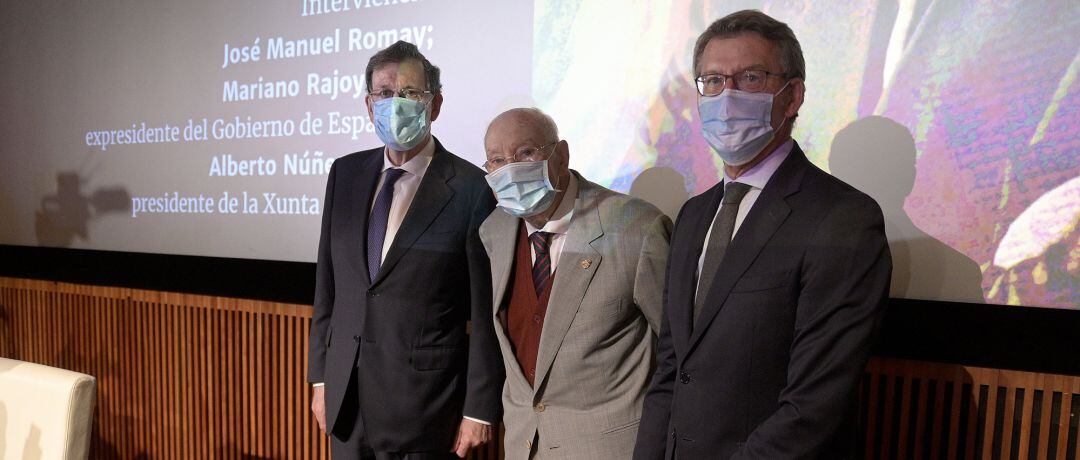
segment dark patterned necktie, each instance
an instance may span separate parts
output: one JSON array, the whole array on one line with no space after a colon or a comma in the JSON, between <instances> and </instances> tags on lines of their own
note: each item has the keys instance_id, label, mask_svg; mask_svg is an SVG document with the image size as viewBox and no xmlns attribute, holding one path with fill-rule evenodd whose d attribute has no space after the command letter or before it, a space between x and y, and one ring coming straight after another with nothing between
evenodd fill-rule
<instances>
[{"instance_id":1,"label":"dark patterned necktie","mask_svg":"<svg viewBox=\"0 0 1080 460\"><path fill-rule=\"evenodd\" d=\"M698 278L698 287L694 304L694 312L692 321L696 322L712 283L721 264L732 237L740 202L745 195L751 189L749 185L736 182L728 182L725 186L721 207L714 219L705 255L705 259Z\"/></svg>"},{"instance_id":2,"label":"dark patterned necktie","mask_svg":"<svg viewBox=\"0 0 1080 460\"><path fill-rule=\"evenodd\" d=\"M385 170L384 182L378 193L369 218L366 243L367 251L367 263L370 281L374 281L381 267L383 247L387 229L389 214L393 198L394 185L401 177L405 171L401 169L393 168Z\"/></svg>"},{"instance_id":3,"label":"dark patterned necktie","mask_svg":"<svg viewBox=\"0 0 1080 460\"><path fill-rule=\"evenodd\" d=\"M551 266L549 249L552 233L537 231L530 236L532 247L536 254L533 266L532 273L536 293L539 297L551 275Z\"/></svg>"}]
</instances>

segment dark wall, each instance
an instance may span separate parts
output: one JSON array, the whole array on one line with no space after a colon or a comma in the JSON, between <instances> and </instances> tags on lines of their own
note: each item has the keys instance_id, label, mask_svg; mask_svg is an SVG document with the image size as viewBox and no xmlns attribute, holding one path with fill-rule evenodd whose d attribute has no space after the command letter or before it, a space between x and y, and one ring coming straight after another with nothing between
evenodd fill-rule
<instances>
[{"instance_id":1,"label":"dark wall","mask_svg":"<svg viewBox=\"0 0 1080 460\"><path fill-rule=\"evenodd\" d=\"M1080 375L1080 356L1076 352L1076 342L1080 337L1080 311L1026 307L902 299L891 299L876 352L880 356L1060 374ZM51 280L83 284L114 286L305 304L313 302L315 264L308 263L31 247L0 245L0 276Z\"/></svg>"}]
</instances>

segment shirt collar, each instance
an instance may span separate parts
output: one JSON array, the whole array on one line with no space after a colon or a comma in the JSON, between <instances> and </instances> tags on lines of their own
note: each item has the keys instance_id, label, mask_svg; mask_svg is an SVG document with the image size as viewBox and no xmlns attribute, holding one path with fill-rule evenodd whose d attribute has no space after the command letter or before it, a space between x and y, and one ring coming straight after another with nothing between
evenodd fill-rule
<instances>
[{"instance_id":1,"label":"shirt collar","mask_svg":"<svg viewBox=\"0 0 1080 460\"><path fill-rule=\"evenodd\" d=\"M570 173L570 178L566 186L566 192L551 219L540 230L533 226L526 220L525 224L529 235L539 230L560 235L567 233L573 213L578 193L578 182L575 173Z\"/></svg>"},{"instance_id":2,"label":"shirt collar","mask_svg":"<svg viewBox=\"0 0 1080 460\"><path fill-rule=\"evenodd\" d=\"M794 141L790 139L779 146L762 161L740 175L738 179L732 179L727 173L725 168L724 177L725 182L738 182L746 184L757 189L763 189L769 180L793 149Z\"/></svg>"},{"instance_id":3,"label":"shirt collar","mask_svg":"<svg viewBox=\"0 0 1080 460\"><path fill-rule=\"evenodd\" d=\"M383 164L382 171L393 168L399 168L419 178L423 177L433 157L435 148L435 141L433 137L428 140L426 146L415 156L400 166L395 166L390 160L388 154L388 150L384 148Z\"/></svg>"}]
</instances>

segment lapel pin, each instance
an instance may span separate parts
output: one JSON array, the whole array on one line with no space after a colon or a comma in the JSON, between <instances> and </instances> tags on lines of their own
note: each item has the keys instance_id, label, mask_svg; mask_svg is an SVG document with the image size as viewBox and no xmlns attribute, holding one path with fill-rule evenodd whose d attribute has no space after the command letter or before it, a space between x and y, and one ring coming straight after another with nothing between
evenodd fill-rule
<instances>
[{"instance_id":1,"label":"lapel pin","mask_svg":"<svg viewBox=\"0 0 1080 460\"><path fill-rule=\"evenodd\" d=\"M583 259L580 261L580 265L582 269L587 269L591 266L591 262L592 263L590 259Z\"/></svg>"}]
</instances>

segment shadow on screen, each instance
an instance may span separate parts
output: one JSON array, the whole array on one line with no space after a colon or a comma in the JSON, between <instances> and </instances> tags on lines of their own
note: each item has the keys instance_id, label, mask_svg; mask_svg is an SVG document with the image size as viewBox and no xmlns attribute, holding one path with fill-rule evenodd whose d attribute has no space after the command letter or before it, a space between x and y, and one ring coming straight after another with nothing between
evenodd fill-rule
<instances>
[{"instance_id":1,"label":"shadow on screen","mask_svg":"<svg viewBox=\"0 0 1080 460\"><path fill-rule=\"evenodd\" d=\"M43 246L60 247L70 246L76 237L84 241L89 240L88 227L89 221L109 213L130 211L131 198L127 190L119 187L100 187L87 195L81 188L85 180L76 173L70 172L57 173L57 190L55 194L45 196L35 214L35 231L38 243Z\"/></svg>"},{"instance_id":2,"label":"shadow on screen","mask_svg":"<svg viewBox=\"0 0 1080 460\"><path fill-rule=\"evenodd\" d=\"M965 255L922 231L911 220L903 208L906 197L910 194L916 175L916 150L913 137L905 127L888 118L873 116L855 121L836 134L829 157L829 167L832 174L873 197L882 208L893 261L893 272L890 296L908 298L977 303L983 303L982 274L979 266Z\"/></svg>"},{"instance_id":3,"label":"shadow on screen","mask_svg":"<svg viewBox=\"0 0 1080 460\"><path fill-rule=\"evenodd\" d=\"M671 219L675 219L682 205L689 197L686 187L686 180L682 174L672 168L664 167L653 167L645 170L634 179L629 191L629 195L639 198L652 204L668 215Z\"/></svg>"}]
</instances>

